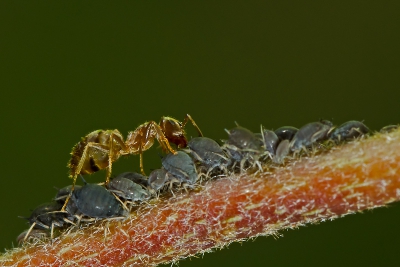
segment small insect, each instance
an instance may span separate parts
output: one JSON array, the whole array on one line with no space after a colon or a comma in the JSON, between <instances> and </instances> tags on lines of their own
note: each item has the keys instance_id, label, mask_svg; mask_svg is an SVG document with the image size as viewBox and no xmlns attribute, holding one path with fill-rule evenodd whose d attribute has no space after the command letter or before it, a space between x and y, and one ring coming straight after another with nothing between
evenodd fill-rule
<instances>
[{"instance_id":1,"label":"small insect","mask_svg":"<svg viewBox=\"0 0 400 267\"><path fill-rule=\"evenodd\" d=\"M63 204L56 202L50 202L48 203L44 203L35 208L32 212L29 218L26 218L31 226L26 232L26 234L23 240L24 242L30 236L33 229L46 230L51 230L51 238L53 238L53 231L55 227L59 227L59 228L63 227L65 223L73 223L67 218L68 214L60 211Z\"/></svg>"},{"instance_id":2,"label":"small insect","mask_svg":"<svg viewBox=\"0 0 400 267\"><path fill-rule=\"evenodd\" d=\"M277 147L275 154L275 155L272 160L274 163L281 164L285 161L284 160L289 153L290 149L290 143L288 139L284 139L286 140L282 140Z\"/></svg>"},{"instance_id":3,"label":"small insect","mask_svg":"<svg viewBox=\"0 0 400 267\"><path fill-rule=\"evenodd\" d=\"M187 154L179 150L177 154L167 154L162 160L162 165L164 169L181 183L186 183L191 185L195 183L198 177L197 171L194 163L191 157Z\"/></svg>"},{"instance_id":4,"label":"small insect","mask_svg":"<svg viewBox=\"0 0 400 267\"><path fill-rule=\"evenodd\" d=\"M382 133L389 133L394 131L398 129L399 127L399 125L386 125L388 126L384 126L380 131Z\"/></svg>"},{"instance_id":5,"label":"small insect","mask_svg":"<svg viewBox=\"0 0 400 267\"><path fill-rule=\"evenodd\" d=\"M168 179L167 171L163 169L155 169L157 170L153 170L149 175L148 180L148 184L150 188L156 191L160 190L166 183Z\"/></svg>"},{"instance_id":6,"label":"small insect","mask_svg":"<svg viewBox=\"0 0 400 267\"><path fill-rule=\"evenodd\" d=\"M159 142L163 151L176 154L176 151L170 146L170 142L174 144L179 148L187 147L187 140L185 134L184 128L188 121L190 121L202 137L202 132L189 114L187 114L184 119L183 123L171 117L162 117L159 125L154 121L150 121L142 124L133 131L128 133L125 142L122 135L118 130L97 130L90 133L74 146L71 153L72 156L68 164L70 171L70 176L73 180L72 192L77 179L78 174L91 174L103 169L107 169L106 182L108 185L112 170L112 163L116 161L121 155L140 154L140 167L142 174L145 174L143 166L143 152L149 149L153 144L155 138ZM62 210L64 210L69 198L68 197Z\"/></svg>"},{"instance_id":7,"label":"small insect","mask_svg":"<svg viewBox=\"0 0 400 267\"><path fill-rule=\"evenodd\" d=\"M226 173L226 167L230 164L231 160L229 158L225 153L217 142L209 138L205 137L195 137L190 140L188 144L189 150L190 155L194 158L196 162L200 163L200 168L205 168L208 174L212 172L216 167L220 170L224 170Z\"/></svg>"},{"instance_id":8,"label":"small insect","mask_svg":"<svg viewBox=\"0 0 400 267\"><path fill-rule=\"evenodd\" d=\"M107 186L109 190L110 191L114 193L118 196L127 200L134 201L142 201L147 199L151 196L147 189L129 179L128 179L123 176L118 176L110 181Z\"/></svg>"},{"instance_id":9,"label":"small insect","mask_svg":"<svg viewBox=\"0 0 400 267\"><path fill-rule=\"evenodd\" d=\"M115 217L126 216L127 212L124 209L122 205L112 193L105 188L99 185L95 184L89 184L87 183L79 189L73 190L71 198L66 207L67 213L74 215L82 215L97 219L100 218L108 218Z\"/></svg>"},{"instance_id":10,"label":"small insect","mask_svg":"<svg viewBox=\"0 0 400 267\"><path fill-rule=\"evenodd\" d=\"M42 240L47 238L50 237L48 231L40 229L27 229L20 234L18 235L17 240L18 244L21 245L25 242L27 241L36 239L37 240Z\"/></svg>"},{"instance_id":11,"label":"small insect","mask_svg":"<svg viewBox=\"0 0 400 267\"><path fill-rule=\"evenodd\" d=\"M227 152L232 160L240 163L240 170L243 170L248 164L252 166L257 163L259 158L263 151L263 141L255 134L249 130L242 127L238 126L230 130L226 130L229 136L228 140L226 140L223 147Z\"/></svg>"},{"instance_id":12,"label":"small insect","mask_svg":"<svg viewBox=\"0 0 400 267\"><path fill-rule=\"evenodd\" d=\"M325 120L320 122L315 122L309 123L300 128L293 137L290 146L290 151L297 152L308 147L317 142L322 141L328 139L328 133L332 128L333 124L329 121Z\"/></svg>"},{"instance_id":13,"label":"small insect","mask_svg":"<svg viewBox=\"0 0 400 267\"><path fill-rule=\"evenodd\" d=\"M298 129L294 127L290 126L284 126L279 128L274 131L276 135L277 135L280 140L287 140L291 141L296 133L297 133Z\"/></svg>"},{"instance_id":14,"label":"small insect","mask_svg":"<svg viewBox=\"0 0 400 267\"><path fill-rule=\"evenodd\" d=\"M276 149L279 143L279 139L275 132L270 130L264 129L261 126L261 130L262 142L263 140L265 150L268 152L271 157L275 156Z\"/></svg>"},{"instance_id":15,"label":"small insect","mask_svg":"<svg viewBox=\"0 0 400 267\"><path fill-rule=\"evenodd\" d=\"M364 124L362 122L356 121L352 120L354 121L349 121L344 123L330 132L329 137L332 140L336 142L347 141L349 141L369 133L370 131L368 127Z\"/></svg>"},{"instance_id":16,"label":"small insect","mask_svg":"<svg viewBox=\"0 0 400 267\"><path fill-rule=\"evenodd\" d=\"M136 172L125 172L116 176L114 179L121 177L128 179L137 184L139 184L145 187L148 185L148 177L143 175Z\"/></svg>"},{"instance_id":17,"label":"small insect","mask_svg":"<svg viewBox=\"0 0 400 267\"><path fill-rule=\"evenodd\" d=\"M71 192L72 186L73 185L69 185L67 186L62 188L58 190L58 191L54 199L56 201L61 204L64 204L65 202L65 201ZM75 190L79 189L82 187L79 185L75 185Z\"/></svg>"}]
</instances>

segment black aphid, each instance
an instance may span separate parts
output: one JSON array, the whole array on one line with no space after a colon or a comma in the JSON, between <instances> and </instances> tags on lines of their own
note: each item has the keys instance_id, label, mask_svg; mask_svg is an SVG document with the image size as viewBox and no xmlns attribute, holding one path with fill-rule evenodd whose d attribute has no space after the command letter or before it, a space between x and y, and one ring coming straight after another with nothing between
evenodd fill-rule
<instances>
[{"instance_id":1,"label":"black aphid","mask_svg":"<svg viewBox=\"0 0 400 267\"><path fill-rule=\"evenodd\" d=\"M189 140L188 146L190 150L189 152L192 156L196 162L200 163L200 166L204 167L206 172L213 172L213 170L217 169L226 171L226 167L230 164L231 161L223 150L217 142L209 138L205 137L196 137Z\"/></svg>"},{"instance_id":2,"label":"black aphid","mask_svg":"<svg viewBox=\"0 0 400 267\"><path fill-rule=\"evenodd\" d=\"M111 180L107 186L109 190L110 191L114 193L118 196L127 200L134 201L143 201L150 198L150 194L148 190L139 184L136 183L131 180L119 175L119 176Z\"/></svg>"},{"instance_id":3,"label":"black aphid","mask_svg":"<svg viewBox=\"0 0 400 267\"><path fill-rule=\"evenodd\" d=\"M392 132L398 129L399 127L399 125L386 125L388 126L383 126L385 127L381 128L380 132L383 133L387 133Z\"/></svg>"},{"instance_id":4,"label":"black aphid","mask_svg":"<svg viewBox=\"0 0 400 267\"><path fill-rule=\"evenodd\" d=\"M156 169L151 172L148 178L148 183L149 187L156 191L160 190L166 183L168 179L167 173L166 170L162 169Z\"/></svg>"},{"instance_id":5,"label":"black aphid","mask_svg":"<svg viewBox=\"0 0 400 267\"><path fill-rule=\"evenodd\" d=\"M120 174L115 177L116 178L122 177L128 179L137 184L138 184L142 185L146 187L148 184L148 177L145 176L139 173L135 172L125 172Z\"/></svg>"},{"instance_id":6,"label":"black aphid","mask_svg":"<svg viewBox=\"0 0 400 267\"><path fill-rule=\"evenodd\" d=\"M287 140L291 141L296 133L297 133L298 129L294 127L290 126L284 126L279 128L274 131L276 135L277 135L280 140Z\"/></svg>"},{"instance_id":7,"label":"black aphid","mask_svg":"<svg viewBox=\"0 0 400 267\"><path fill-rule=\"evenodd\" d=\"M114 217L125 216L126 212L121 204L112 193L103 187L99 185L95 184L86 184L79 189L75 189L72 194L71 198L66 208L69 213L75 215L81 215L88 216L92 218L109 218Z\"/></svg>"},{"instance_id":8,"label":"black aphid","mask_svg":"<svg viewBox=\"0 0 400 267\"><path fill-rule=\"evenodd\" d=\"M368 127L364 124L362 122L356 121L352 120L354 121L349 121L344 123L338 127L333 130L329 135L329 138L335 142L348 141L352 140L361 136L369 133L370 131Z\"/></svg>"},{"instance_id":9,"label":"black aphid","mask_svg":"<svg viewBox=\"0 0 400 267\"><path fill-rule=\"evenodd\" d=\"M332 126L331 122L325 120L321 122L315 122L309 123L300 128L294 136L291 142L290 147L290 151L299 151L304 148L308 148L315 143L328 139L328 134Z\"/></svg>"},{"instance_id":10,"label":"black aphid","mask_svg":"<svg viewBox=\"0 0 400 267\"><path fill-rule=\"evenodd\" d=\"M192 158L187 154L182 151L178 151L176 155L171 153L165 156L162 160L162 165L165 170L180 182L183 183L194 184L196 181L198 176L196 168Z\"/></svg>"}]
</instances>

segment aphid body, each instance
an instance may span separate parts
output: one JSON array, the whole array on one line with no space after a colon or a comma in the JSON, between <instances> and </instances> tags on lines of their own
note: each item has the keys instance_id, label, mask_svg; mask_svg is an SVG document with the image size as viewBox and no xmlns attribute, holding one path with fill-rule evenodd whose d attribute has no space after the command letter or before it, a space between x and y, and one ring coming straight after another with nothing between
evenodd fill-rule
<instances>
[{"instance_id":1,"label":"aphid body","mask_svg":"<svg viewBox=\"0 0 400 267\"><path fill-rule=\"evenodd\" d=\"M276 149L279 143L279 138L274 131L269 130L265 129L262 129L261 133L262 137L262 141L264 142L264 147L271 157L275 156Z\"/></svg>"},{"instance_id":2,"label":"aphid body","mask_svg":"<svg viewBox=\"0 0 400 267\"><path fill-rule=\"evenodd\" d=\"M394 131L398 129L399 127L399 125L388 125L383 127L382 127L380 131L382 133L389 133Z\"/></svg>"},{"instance_id":3,"label":"aphid body","mask_svg":"<svg viewBox=\"0 0 400 267\"><path fill-rule=\"evenodd\" d=\"M321 122L315 122L309 123L300 128L293 137L290 146L290 151L300 151L301 149L310 147L313 144L317 142L322 141L328 138L328 133L332 127L332 123L325 120Z\"/></svg>"},{"instance_id":4,"label":"aphid body","mask_svg":"<svg viewBox=\"0 0 400 267\"><path fill-rule=\"evenodd\" d=\"M200 166L204 167L208 172L212 172L215 168L219 168L220 170L224 170L231 162L229 158L225 153L217 142L209 138L205 137L195 137L190 140L188 144L189 152L195 160L200 163Z\"/></svg>"},{"instance_id":5,"label":"aphid body","mask_svg":"<svg viewBox=\"0 0 400 267\"><path fill-rule=\"evenodd\" d=\"M160 190L165 185L168 180L168 178L167 171L164 169L155 169L157 170L153 170L149 175L148 180L148 184L150 188L156 191Z\"/></svg>"},{"instance_id":6,"label":"aphid body","mask_svg":"<svg viewBox=\"0 0 400 267\"><path fill-rule=\"evenodd\" d=\"M27 229L20 234L18 235L17 240L18 244L20 245L24 243L26 241L37 239L38 240L42 240L47 238L50 237L49 232L45 230L39 229Z\"/></svg>"},{"instance_id":7,"label":"aphid body","mask_svg":"<svg viewBox=\"0 0 400 267\"><path fill-rule=\"evenodd\" d=\"M278 144L276 148L274 157L272 159L273 162L278 164L282 164L289 153L290 151L290 142L298 131L298 129L294 127L290 126L284 126L275 130L274 132L278 138L279 139Z\"/></svg>"},{"instance_id":8,"label":"aphid body","mask_svg":"<svg viewBox=\"0 0 400 267\"><path fill-rule=\"evenodd\" d=\"M257 162L263 151L263 141L255 134L249 130L242 127L238 126L230 130L226 130L229 136L225 143L223 147L229 154L231 159L235 162L239 162L242 170L245 166L247 162L251 165Z\"/></svg>"},{"instance_id":9,"label":"aphid body","mask_svg":"<svg viewBox=\"0 0 400 267\"><path fill-rule=\"evenodd\" d=\"M61 208L62 208L62 204L57 202L50 202L48 203L44 203L35 208L28 219L30 225L34 225L34 229L50 229L53 225L58 227L62 227L65 223L64 218L66 218L66 212L60 212Z\"/></svg>"},{"instance_id":10,"label":"aphid body","mask_svg":"<svg viewBox=\"0 0 400 267\"><path fill-rule=\"evenodd\" d=\"M287 140L291 141L296 133L297 133L298 129L294 127L290 126L284 126L279 128L274 131L276 135L277 135L280 140Z\"/></svg>"},{"instance_id":11,"label":"aphid body","mask_svg":"<svg viewBox=\"0 0 400 267\"><path fill-rule=\"evenodd\" d=\"M125 172L120 174L115 177L116 178L122 177L128 179L137 184L139 184L145 187L148 185L148 177L136 172Z\"/></svg>"},{"instance_id":12,"label":"aphid body","mask_svg":"<svg viewBox=\"0 0 400 267\"><path fill-rule=\"evenodd\" d=\"M354 121L349 121L344 123L338 127L336 128L329 134L329 138L335 142L348 141L352 140L361 136L369 133L370 131L368 127L364 124L362 122L356 121L352 120Z\"/></svg>"},{"instance_id":13,"label":"aphid body","mask_svg":"<svg viewBox=\"0 0 400 267\"><path fill-rule=\"evenodd\" d=\"M129 179L128 179L121 176L115 178L111 180L107 186L110 191L114 193L118 196L127 200L136 201L142 201L147 199L151 196L147 189L144 188L140 185L136 183Z\"/></svg>"},{"instance_id":14,"label":"aphid body","mask_svg":"<svg viewBox=\"0 0 400 267\"><path fill-rule=\"evenodd\" d=\"M187 154L179 150L177 154L167 154L162 160L162 165L164 169L181 183L194 184L198 177L197 171L194 163L192 158Z\"/></svg>"},{"instance_id":15,"label":"aphid body","mask_svg":"<svg viewBox=\"0 0 400 267\"><path fill-rule=\"evenodd\" d=\"M46 231L46 230L50 230L51 234L50 236L53 237L53 231L55 227L59 227L59 228L63 227L65 223L72 223L68 218L68 214L60 211L62 207L62 203L56 202L51 202L47 203L44 203L35 208L32 212L29 218L27 218L31 227L17 238L20 242L24 242L30 237L38 237L38 235L42 236L42 233ZM43 231L42 232L34 231L35 229ZM25 233L25 235L22 239L21 235Z\"/></svg>"},{"instance_id":16,"label":"aphid body","mask_svg":"<svg viewBox=\"0 0 400 267\"><path fill-rule=\"evenodd\" d=\"M123 208L121 204L112 193L103 187L99 185L95 184L86 184L80 188L73 191L71 198L66 207L67 212L74 215L82 215L87 216L93 218L107 218L125 216L126 212Z\"/></svg>"}]
</instances>

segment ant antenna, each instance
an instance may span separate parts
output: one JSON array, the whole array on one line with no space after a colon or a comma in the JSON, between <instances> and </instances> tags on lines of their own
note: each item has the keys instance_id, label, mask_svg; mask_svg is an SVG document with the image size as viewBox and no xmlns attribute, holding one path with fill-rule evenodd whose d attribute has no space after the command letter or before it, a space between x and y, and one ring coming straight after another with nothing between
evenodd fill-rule
<instances>
[{"instance_id":1,"label":"ant antenna","mask_svg":"<svg viewBox=\"0 0 400 267\"><path fill-rule=\"evenodd\" d=\"M85 185L88 183L86 181L81 174L79 174Z\"/></svg>"}]
</instances>

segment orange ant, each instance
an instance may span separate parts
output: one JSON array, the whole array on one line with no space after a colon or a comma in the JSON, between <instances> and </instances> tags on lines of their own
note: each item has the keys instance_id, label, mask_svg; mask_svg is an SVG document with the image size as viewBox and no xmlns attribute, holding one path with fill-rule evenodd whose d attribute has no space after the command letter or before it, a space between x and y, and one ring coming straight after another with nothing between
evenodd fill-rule
<instances>
[{"instance_id":1,"label":"orange ant","mask_svg":"<svg viewBox=\"0 0 400 267\"><path fill-rule=\"evenodd\" d=\"M122 135L117 129L113 130L96 130L83 137L81 141L74 146L71 153L72 156L68 164L70 171L70 176L73 180L71 192L73 191L78 174L91 174L100 170L107 168L106 184L108 184L111 174L113 162L123 155L140 154L140 167L142 174L144 174L142 154L153 145L155 138L159 142L163 151L167 153L168 151L174 154L178 153L168 143L173 143L179 148L183 148L187 146L187 140L185 134L184 128L189 119L200 135L203 136L201 131L190 115L186 114L183 123L171 117L162 117L159 125L154 121L145 122L139 126L133 131L129 133L125 142ZM69 196L62 209L63 211L69 199Z\"/></svg>"}]
</instances>

